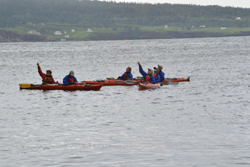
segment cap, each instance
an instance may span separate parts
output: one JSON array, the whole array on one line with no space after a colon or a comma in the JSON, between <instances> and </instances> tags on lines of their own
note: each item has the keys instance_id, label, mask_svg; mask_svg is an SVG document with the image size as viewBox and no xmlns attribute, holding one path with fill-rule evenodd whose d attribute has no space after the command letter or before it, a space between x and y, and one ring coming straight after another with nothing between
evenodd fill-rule
<instances>
[{"instance_id":1,"label":"cap","mask_svg":"<svg viewBox=\"0 0 250 167\"><path fill-rule=\"evenodd\" d=\"M157 68L155 68L154 71L155 74L158 74L159 73L159 69Z\"/></svg>"},{"instance_id":2,"label":"cap","mask_svg":"<svg viewBox=\"0 0 250 167\"><path fill-rule=\"evenodd\" d=\"M154 67L153 69L159 69L155 67Z\"/></svg>"},{"instance_id":3,"label":"cap","mask_svg":"<svg viewBox=\"0 0 250 167\"><path fill-rule=\"evenodd\" d=\"M162 65L158 65L158 67L161 71L163 68L163 66Z\"/></svg>"},{"instance_id":4,"label":"cap","mask_svg":"<svg viewBox=\"0 0 250 167\"><path fill-rule=\"evenodd\" d=\"M69 74L69 75L74 76L74 71L72 69Z\"/></svg>"},{"instance_id":5,"label":"cap","mask_svg":"<svg viewBox=\"0 0 250 167\"><path fill-rule=\"evenodd\" d=\"M149 72L150 70L152 74L155 72L151 69L149 67L148 70Z\"/></svg>"}]
</instances>

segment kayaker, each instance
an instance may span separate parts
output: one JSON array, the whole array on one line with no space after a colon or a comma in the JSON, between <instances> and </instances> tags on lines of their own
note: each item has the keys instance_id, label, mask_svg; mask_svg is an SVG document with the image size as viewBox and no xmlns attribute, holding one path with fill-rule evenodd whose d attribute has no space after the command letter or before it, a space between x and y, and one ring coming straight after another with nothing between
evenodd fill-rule
<instances>
[{"instance_id":1,"label":"kayaker","mask_svg":"<svg viewBox=\"0 0 250 167\"><path fill-rule=\"evenodd\" d=\"M74 76L74 72L72 69L69 73L69 75L66 75L63 80L63 84L65 85L78 84L78 82L76 78Z\"/></svg>"},{"instance_id":2,"label":"kayaker","mask_svg":"<svg viewBox=\"0 0 250 167\"><path fill-rule=\"evenodd\" d=\"M165 74L166 73L162 72L163 66L162 65L158 65L159 73L160 76L160 80L162 83L165 79Z\"/></svg>"},{"instance_id":3,"label":"kayaker","mask_svg":"<svg viewBox=\"0 0 250 167\"><path fill-rule=\"evenodd\" d=\"M132 68L131 67L127 67L126 70L126 71L123 75L118 77L117 79L125 80L130 79L134 78L133 77L132 72L131 74Z\"/></svg>"},{"instance_id":4,"label":"kayaker","mask_svg":"<svg viewBox=\"0 0 250 167\"><path fill-rule=\"evenodd\" d=\"M139 67L139 71L142 75L143 77L143 81L153 83L155 84L156 82L155 77L153 75L154 71L153 70L148 68L148 73L145 72L142 67L139 61L138 63Z\"/></svg>"},{"instance_id":5,"label":"kayaker","mask_svg":"<svg viewBox=\"0 0 250 167\"><path fill-rule=\"evenodd\" d=\"M46 70L46 74L42 72L41 68L39 64L39 62L37 63L38 71L38 72L42 78L42 81L44 85L47 84L53 84L57 83L55 82L53 77L52 76L52 71L50 70Z\"/></svg>"},{"instance_id":6,"label":"kayaker","mask_svg":"<svg viewBox=\"0 0 250 167\"><path fill-rule=\"evenodd\" d=\"M154 74L153 74L156 81L156 83L162 82L161 81L160 82L161 78L159 74L159 69L155 67L154 68Z\"/></svg>"}]
</instances>

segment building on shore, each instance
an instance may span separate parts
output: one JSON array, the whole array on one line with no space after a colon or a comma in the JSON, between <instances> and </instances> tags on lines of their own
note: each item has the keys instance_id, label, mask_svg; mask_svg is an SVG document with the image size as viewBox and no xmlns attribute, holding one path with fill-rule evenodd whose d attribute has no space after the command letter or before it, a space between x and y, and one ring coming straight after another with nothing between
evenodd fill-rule
<instances>
[{"instance_id":1,"label":"building on shore","mask_svg":"<svg viewBox=\"0 0 250 167\"><path fill-rule=\"evenodd\" d=\"M59 31L55 31L54 34L55 35L61 35L63 34Z\"/></svg>"},{"instance_id":2,"label":"building on shore","mask_svg":"<svg viewBox=\"0 0 250 167\"><path fill-rule=\"evenodd\" d=\"M41 35L41 33L36 31L37 30L31 30L27 32L29 33L28 34Z\"/></svg>"}]
</instances>

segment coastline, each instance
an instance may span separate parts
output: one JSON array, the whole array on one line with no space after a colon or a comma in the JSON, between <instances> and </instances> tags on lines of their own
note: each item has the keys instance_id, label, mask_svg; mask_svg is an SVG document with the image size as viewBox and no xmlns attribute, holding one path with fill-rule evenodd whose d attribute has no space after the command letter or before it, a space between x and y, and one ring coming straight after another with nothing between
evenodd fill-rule
<instances>
[{"instance_id":1,"label":"coastline","mask_svg":"<svg viewBox=\"0 0 250 167\"><path fill-rule=\"evenodd\" d=\"M132 40L151 39L164 39L185 38L201 38L216 37L220 37L241 36L250 36L250 31L243 31L232 33L224 33L200 31L201 32L195 32L173 31L168 31L164 33L154 32L143 32L141 31L136 33L124 32L115 34L107 33L97 33L94 35L92 35L86 39L82 39L82 40L71 38L64 41L89 41L110 40ZM0 41L1 43L12 42L56 42L61 41L57 39L53 39L45 36L39 35L27 34L17 33L13 31L7 30L0 30Z\"/></svg>"}]
</instances>

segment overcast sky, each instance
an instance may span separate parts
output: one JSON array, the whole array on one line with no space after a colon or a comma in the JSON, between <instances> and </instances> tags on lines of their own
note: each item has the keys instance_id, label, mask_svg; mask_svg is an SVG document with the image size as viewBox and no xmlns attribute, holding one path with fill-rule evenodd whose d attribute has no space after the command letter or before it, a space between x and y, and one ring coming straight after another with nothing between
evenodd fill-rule
<instances>
[{"instance_id":1,"label":"overcast sky","mask_svg":"<svg viewBox=\"0 0 250 167\"><path fill-rule=\"evenodd\" d=\"M211 5L228 6L235 7L250 8L250 0L104 0L107 1L125 2L140 2L147 3L145 2L152 3L163 3L180 4L187 4L204 5Z\"/></svg>"}]
</instances>

